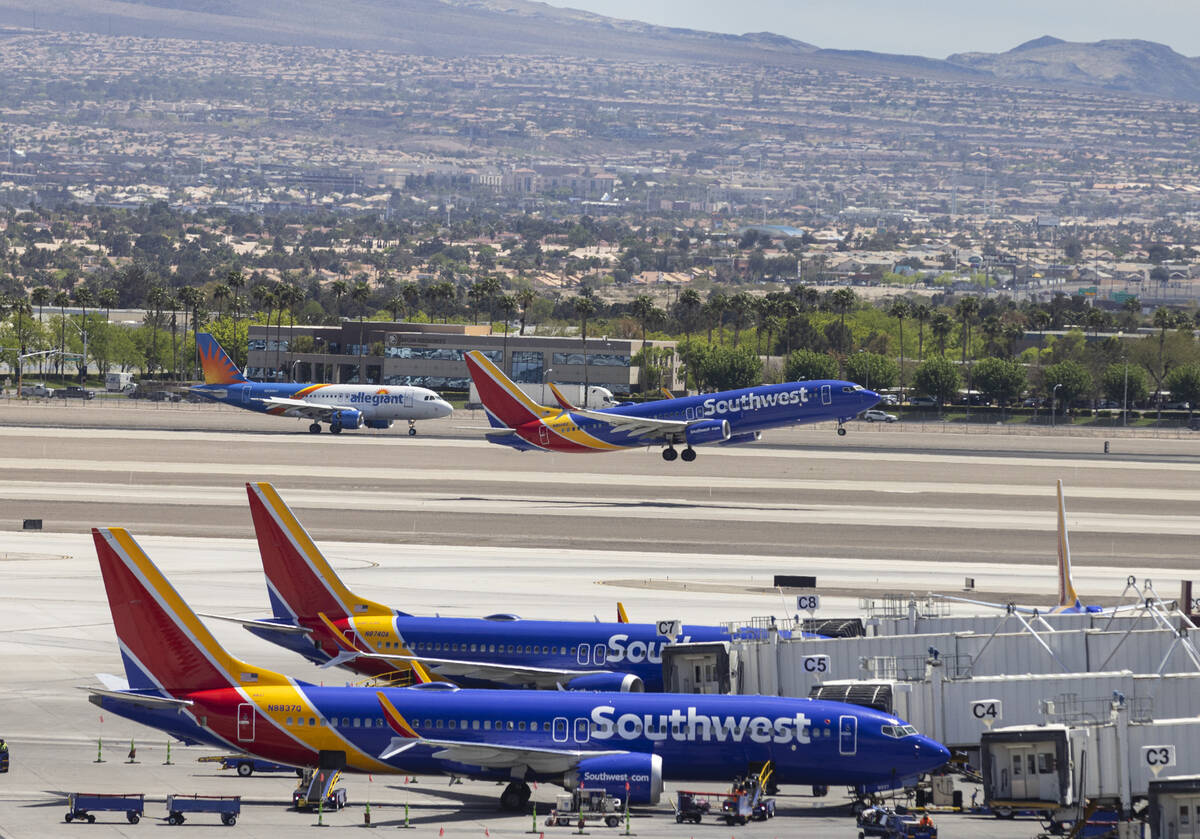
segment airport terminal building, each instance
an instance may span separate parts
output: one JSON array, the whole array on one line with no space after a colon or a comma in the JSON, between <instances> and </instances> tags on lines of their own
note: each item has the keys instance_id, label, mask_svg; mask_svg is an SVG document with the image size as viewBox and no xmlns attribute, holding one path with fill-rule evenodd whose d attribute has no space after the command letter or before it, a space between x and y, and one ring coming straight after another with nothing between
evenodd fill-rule
<instances>
[{"instance_id":1,"label":"airport terminal building","mask_svg":"<svg viewBox=\"0 0 1200 839\"><path fill-rule=\"evenodd\" d=\"M466 390L470 384L463 353L479 349L518 383L537 384L548 382L567 385L583 384L604 387L621 396L638 391L644 382L639 368L631 359L641 350L641 340L589 335L586 346L580 337L559 337L494 333L487 325L409 323L382 321L363 322L347 321L337 326L250 326L246 375L253 379L398 385L415 385L438 390ZM682 386L675 342L651 341L647 345L663 350L661 381L646 384L674 389Z\"/></svg>"}]
</instances>

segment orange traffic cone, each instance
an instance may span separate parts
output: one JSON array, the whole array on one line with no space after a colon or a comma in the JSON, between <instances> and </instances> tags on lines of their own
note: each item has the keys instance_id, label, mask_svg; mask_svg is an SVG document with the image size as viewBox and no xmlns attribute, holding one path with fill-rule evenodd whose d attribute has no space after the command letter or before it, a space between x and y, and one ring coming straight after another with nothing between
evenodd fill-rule
<instances>
[{"instance_id":1,"label":"orange traffic cone","mask_svg":"<svg viewBox=\"0 0 1200 839\"><path fill-rule=\"evenodd\" d=\"M444 827L439 829L439 837L445 836L444 835Z\"/></svg>"}]
</instances>

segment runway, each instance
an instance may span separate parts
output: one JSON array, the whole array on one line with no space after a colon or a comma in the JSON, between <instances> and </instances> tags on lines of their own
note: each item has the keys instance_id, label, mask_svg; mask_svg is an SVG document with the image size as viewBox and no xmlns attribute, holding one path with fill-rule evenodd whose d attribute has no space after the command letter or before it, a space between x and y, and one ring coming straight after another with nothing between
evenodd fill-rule
<instances>
[{"instance_id":1,"label":"runway","mask_svg":"<svg viewBox=\"0 0 1200 839\"><path fill-rule=\"evenodd\" d=\"M1108 455L1098 434L957 433L932 427L917 431L857 424L841 439L828 427L774 431L758 446L701 449L695 464L665 463L654 449L588 457L523 453L488 444L464 426L483 426L482 417L466 415L423 425L415 439L398 431L310 436L301 424L229 410L0 405L0 734L32 759L27 776L7 775L0 784L0 836L46 835L33 828L60 820L52 791L107 779L90 761L96 738L159 744L162 736L112 717L102 722L76 686L95 684L94 672L120 672L120 661L88 531L92 526L127 526L196 610L240 617L265 616L268 607L243 485L267 479L275 484L352 589L412 613L462 615L514 612L525 617L611 618L620 599L634 618L716 622L791 611L770 585L773 573L813 574L826 595L822 614L855 613L859 596L956 589L971 575L982 598L1041 594L1054 588L1054 480L1065 480L1076 581L1083 595L1112 600L1129 574L1150 578L1166 597L1196 570L1195 540L1200 533L1200 441L1180 435L1113 435ZM343 681L343 674L315 669L233 625L209 622L216 637L240 657L314 681ZM114 777L161 791L228 791L232 779L113 767ZM273 780L261 825L300 824L278 810L291 784ZM800 835L855 835L840 821L813 820ZM987 825L957 835L1020 836L1009 827ZM466 836L478 823L472 815L446 831ZM528 817L510 820L513 835L529 828ZM42 519L42 531L22 531L24 519ZM390 819L404 799L392 786ZM433 799L429 812L455 812Z\"/></svg>"}]
</instances>

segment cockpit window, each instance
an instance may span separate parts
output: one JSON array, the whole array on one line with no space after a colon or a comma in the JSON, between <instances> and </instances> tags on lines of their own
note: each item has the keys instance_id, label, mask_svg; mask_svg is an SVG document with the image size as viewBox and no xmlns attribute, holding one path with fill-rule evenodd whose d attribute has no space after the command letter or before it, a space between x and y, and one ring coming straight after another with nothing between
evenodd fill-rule
<instances>
[{"instance_id":1,"label":"cockpit window","mask_svg":"<svg viewBox=\"0 0 1200 839\"><path fill-rule=\"evenodd\" d=\"M851 386L844 386L841 390L845 393L852 393L855 391L855 387Z\"/></svg>"},{"instance_id":2,"label":"cockpit window","mask_svg":"<svg viewBox=\"0 0 1200 839\"><path fill-rule=\"evenodd\" d=\"M919 734L915 726L907 725L902 726L898 725L885 725L881 727L881 733L889 737L900 739L904 737Z\"/></svg>"}]
</instances>

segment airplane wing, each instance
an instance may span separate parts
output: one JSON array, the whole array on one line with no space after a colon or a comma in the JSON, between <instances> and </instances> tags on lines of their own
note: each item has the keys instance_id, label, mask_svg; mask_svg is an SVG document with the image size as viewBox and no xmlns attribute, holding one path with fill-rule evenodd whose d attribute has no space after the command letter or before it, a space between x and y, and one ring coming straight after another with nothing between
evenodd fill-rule
<instances>
[{"instance_id":1,"label":"airplane wing","mask_svg":"<svg viewBox=\"0 0 1200 839\"><path fill-rule=\"evenodd\" d=\"M176 709L193 706L193 702L189 700L182 700L145 694L131 693L118 690L112 690L82 686L78 686L78 689L88 691L91 696L96 696L115 699L144 707L155 709L172 708Z\"/></svg>"},{"instance_id":2,"label":"airplane wing","mask_svg":"<svg viewBox=\"0 0 1200 839\"><path fill-rule=\"evenodd\" d=\"M358 410L350 406L320 404L304 400L281 397L269 397L257 400L269 405L283 407L288 409L283 413L287 416L297 416L315 420L329 420L334 413L346 410Z\"/></svg>"},{"instance_id":3,"label":"airplane wing","mask_svg":"<svg viewBox=\"0 0 1200 839\"><path fill-rule=\"evenodd\" d=\"M259 628L270 631L288 634L295 634L308 635L312 633L311 629L299 626L274 622L265 620L245 619L207 613L196 613L202 617L236 623L247 628Z\"/></svg>"},{"instance_id":4,"label":"airplane wing","mask_svg":"<svg viewBox=\"0 0 1200 839\"><path fill-rule=\"evenodd\" d=\"M520 666L488 662L433 658L421 656L344 652L325 664L321 668L339 665L350 659L371 659L389 662L419 663L435 674L450 677L476 678L513 685L531 685L541 689L554 689L561 683L577 676L593 674L598 671Z\"/></svg>"},{"instance_id":5,"label":"airplane wing","mask_svg":"<svg viewBox=\"0 0 1200 839\"><path fill-rule=\"evenodd\" d=\"M1051 615L1062 611L1056 606L1047 606L1042 608L1020 605L1013 603L1002 603L990 601L984 601L949 595L930 593L929 596L939 599L981 606L1026 614ZM1106 615L1121 612L1139 610L1145 608L1145 604L1140 602L1135 604L1125 604L1107 607L1079 606L1079 613Z\"/></svg>"},{"instance_id":6,"label":"airplane wing","mask_svg":"<svg viewBox=\"0 0 1200 839\"><path fill-rule=\"evenodd\" d=\"M632 416L585 409L575 409L573 413L604 422L616 430L626 432L633 436L641 437L650 436L656 437L671 434L679 434L685 431L688 427L697 423L707 421L707 417L699 420L684 421Z\"/></svg>"}]
</instances>

